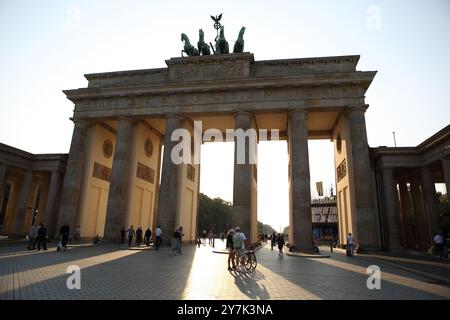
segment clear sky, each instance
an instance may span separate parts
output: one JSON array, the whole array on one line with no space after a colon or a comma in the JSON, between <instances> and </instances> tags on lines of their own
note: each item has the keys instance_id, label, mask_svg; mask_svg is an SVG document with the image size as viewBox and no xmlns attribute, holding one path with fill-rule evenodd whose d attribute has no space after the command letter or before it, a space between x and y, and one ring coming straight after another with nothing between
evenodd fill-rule
<instances>
[{"instance_id":1,"label":"clear sky","mask_svg":"<svg viewBox=\"0 0 450 320\"><path fill-rule=\"evenodd\" d=\"M206 41L213 41L215 34L210 16L223 13L222 21L227 39L235 40L241 26L246 26L245 50L254 53L256 60L356 54L361 55L358 70L378 70L377 76L366 94L366 101L370 106L366 114L369 146L393 145L392 131L396 132L398 146L415 146L448 124L450 119L450 1L445 1L254 1L74 1L10 1L0 0L0 142L35 153L68 153L73 126L69 120L74 106L60 90L85 87L88 81L82 75L88 73L164 67L166 58L179 56L182 45L179 34L184 32L196 43L199 28L204 28ZM285 142L266 142L259 145L258 195L259 219L277 229L288 224L287 201L287 151ZM206 144L202 149L201 191L211 196L219 196L227 200L232 201L233 161L233 146L225 144ZM332 144L328 141L311 141L310 148L311 184L322 180L327 190L334 181Z\"/></svg>"}]
</instances>

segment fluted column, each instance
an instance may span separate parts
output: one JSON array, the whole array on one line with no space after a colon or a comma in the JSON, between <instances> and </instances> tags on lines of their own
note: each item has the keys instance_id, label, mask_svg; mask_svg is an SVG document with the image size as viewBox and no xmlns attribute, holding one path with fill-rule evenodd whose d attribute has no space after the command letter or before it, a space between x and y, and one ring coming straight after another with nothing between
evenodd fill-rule
<instances>
[{"instance_id":1,"label":"fluted column","mask_svg":"<svg viewBox=\"0 0 450 320\"><path fill-rule=\"evenodd\" d=\"M28 203L29 201L32 184L33 177L33 173L31 170L26 172L19 195L18 206L17 214L14 220L13 236L19 236L21 237L24 236L24 224L28 207Z\"/></svg>"},{"instance_id":2,"label":"fluted column","mask_svg":"<svg viewBox=\"0 0 450 320\"><path fill-rule=\"evenodd\" d=\"M56 228L55 221L55 209L58 197L61 180L61 173L54 170L51 174L48 193L44 215L44 220L48 226L48 234L52 237L55 233Z\"/></svg>"},{"instance_id":3,"label":"fluted column","mask_svg":"<svg viewBox=\"0 0 450 320\"><path fill-rule=\"evenodd\" d=\"M430 168L425 166L426 167L422 167L421 173L422 173L423 190L425 201L425 205L427 213L429 225L429 231L431 236L437 232L441 232L440 220L437 205L437 198L436 193L432 171L431 172Z\"/></svg>"},{"instance_id":4,"label":"fluted column","mask_svg":"<svg viewBox=\"0 0 450 320\"><path fill-rule=\"evenodd\" d=\"M6 166L1 164L0 165L0 209L1 209L5 187L6 181ZM2 219L0 219L0 223L2 223Z\"/></svg>"},{"instance_id":5,"label":"fluted column","mask_svg":"<svg viewBox=\"0 0 450 320\"><path fill-rule=\"evenodd\" d=\"M74 128L71 145L66 166L63 185L62 189L61 202L59 209L57 228L63 225L68 224L71 230L75 229L77 215L79 208L79 203L81 191L82 179L84 170L86 153L86 137L89 124L87 121L79 120L74 120Z\"/></svg>"},{"instance_id":6,"label":"fluted column","mask_svg":"<svg viewBox=\"0 0 450 320\"><path fill-rule=\"evenodd\" d=\"M118 119L118 125L115 150L114 155L111 175L105 224L104 234L104 238L111 240L119 238L121 229L125 224L128 212L130 196L130 178L132 147L134 122L131 118L122 117Z\"/></svg>"},{"instance_id":7,"label":"fluted column","mask_svg":"<svg viewBox=\"0 0 450 320\"><path fill-rule=\"evenodd\" d=\"M446 158L442 160L443 171L444 177L447 192L447 196L449 199L448 195L450 194L450 159L448 158ZM448 207L450 212L450 199L448 202Z\"/></svg>"},{"instance_id":8,"label":"fluted column","mask_svg":"<svg viewBox=\"0 0 450 320\"><path fill-rule=\"evenodd\" d=\"M181 165L178 165L173 162L171 155L173 147L179 142L170 140L174 130L181 128L181 123L182 119L179 115L171 114L166 117L166 126L164 140L164 148L163 161L161 175L161 182L159 192L157 220L157 225L161 226L163 243L166 243L170 238L175 230L176 226L175 225L178 212L178 200Z\"/></svg>"},{"instance_id":9,"label":"fluted column","mask_svg":"<svg viewBox=\"0 0 450 320\"><path fill-rule=\"evenodd\" d=\"M245 144L238 144L238 138L235 139L234 158L234 169L233 192L233 206L232 223L233 227L239 227L250 240L252 235L252 193L254 170L255 170L254 165L250 163L250 138L245 138ZM235 130L242 129L244 132L252 128L252 114L248 112L239 112L235 114ZM239 155L246 160L244 163L240 163Z\"/></svg>"},{"instance_id":10,"label":"fluted column","mask_svg":"<svg viewBox=\"0 0 450 320\"><path fill-rule=\"evenodd\" d=\"M402 249L401 242L401 230L399 227L399 220L398 222L395 206L394 189L393 170L391 169L382 169L383 178L384 196L385 208L387 224L387 231L389 239L388 246L389 250L397 250Z\"/></svg>"},{"instance_id":11,"label":"fluted column","mask_svg":"<svg viewBox=\"0 0 450 320\"><path fill-rule=\"evenodd\" d=\"M292 243L296 250L309 250L313 249L312 234L311 201L309 160L308 147L307 112L302 110L289 112L288 125L289 163L289 168L290 186L289 193L290 209L289 236Z\"/></svg>"},{"instance_id":12,"label":"fluted column","mask_svg":"<svg viewBox=\"0 0 450 320\"><path fill-rule=\"evenodd\" d=\"M428 222L426 216L425 211L423 207L422 194L420 188L420 179L417 175L413 175L411 183L411 195L413 207L414 215L415 236L416 244L416 248L420 250L424 250L428 249L431 241L429 236L428 229Z\"/></svg>"},{"instance_id":13,"label":"fluted column","mask_svg":"<svg viewBox=\"0 0 450 320\"><path fill-rule=\"evenodd\" d=\"M375 209L373 195L373 183L367 138L365 119L365 109L359 106L350 108L349 113L349 121L352 155L353 190L352 195L354 197L352 209L356 211L352 215L356 221L356 226L357 230L355 240L361 249L376 250L381 250L380 233L378 217Z\"/></svg>"}]
</instances>

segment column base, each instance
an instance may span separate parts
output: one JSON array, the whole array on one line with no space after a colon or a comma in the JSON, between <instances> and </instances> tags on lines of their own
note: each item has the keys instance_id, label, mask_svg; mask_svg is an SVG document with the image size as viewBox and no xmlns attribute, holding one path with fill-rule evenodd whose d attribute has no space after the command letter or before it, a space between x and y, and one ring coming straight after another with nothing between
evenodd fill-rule
<instances>
[{"instance_id":1,"label":"column base","mask_svg":"<svg viewBox=\"0 0 450 320\"><path fill-rule=\"evenodd\" d=\"M289 252L294 252L303 253L312 254L316 252L312 246L305 246L295 245L291 245L289 248Z\"/></svg>"}]
</instances>

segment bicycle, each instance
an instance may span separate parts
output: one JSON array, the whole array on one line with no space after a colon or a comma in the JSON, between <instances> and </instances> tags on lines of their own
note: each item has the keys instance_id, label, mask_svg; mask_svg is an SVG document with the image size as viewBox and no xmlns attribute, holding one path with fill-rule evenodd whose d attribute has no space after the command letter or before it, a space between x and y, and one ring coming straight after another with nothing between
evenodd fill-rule
<instances>
[{"instance_id":1,"label":"bicycle","mask_svg":"<svg viewBox=\"0 0 450 320\"><path fill-rule=\"evenodd\" d=\"M246 250L244 255L240 257L240 264L244 266L246 270L252 270L256 269L257 265L257 261L255 253L255 250L252 248L249 249L251 250Z\"/></svg>"}]
</instances>

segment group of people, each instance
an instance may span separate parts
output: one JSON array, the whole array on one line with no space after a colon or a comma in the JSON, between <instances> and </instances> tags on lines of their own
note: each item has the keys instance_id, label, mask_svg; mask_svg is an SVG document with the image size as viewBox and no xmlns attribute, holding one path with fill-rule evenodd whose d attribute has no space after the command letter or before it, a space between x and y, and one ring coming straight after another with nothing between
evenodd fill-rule
<instances>
[{"instance_id":1,"label":"group of people","mask_svg":"<svg viewBox=\"0 0 450 320\"><path fill-rule=\"evenodd\" d=\"M42 246L43 251L48 250L47 245L49 241L47 225L45 222L39 223L34 223L30 226L28 236L29 241L28 246L28 250L35 250L37 245L37 250L40 251ZM67 250L67 244L69 241L70 232L70 228L67 224L60 227L59 236L58 252L62 249ZM80 241L80 226L77 226L74 236L74 241Z\"/></svg>"},{"instance_id":2,"label":"group of people","mask_svg":"<svg viewBox=\"0 0 450 320\"><path fill-rule=\"evenodd\" d=\"M152 230L148 227L144 234L142 227L138 226L137 230L135 230L132 224L131 226L127 231L124 226L121 228L120 235L120 244L123 246L125 243L126 236L128 235L128 246L130 247L134 238L135 238L135 246L140 247L144 242L146 246L150 246L151 243L154 243L156 249L158 250L161 243L161 239L162 231L159 225L155 231L155 242L152 241Z\"/></svg>"},{"instance_id":3,"label":"group of people","mask_svg":"<svg viewBox=\"0 0 450 320\"><path fill-rule=\"evenodd\" d=\"M285 238L284 234L280 233L273 232L271 236L270 235L271 243L271 250L273 251L274 246L277 246L279 251L279 255L282 256L283 256L283 250L285 243Z\"/></svg>"}]
</instances>

